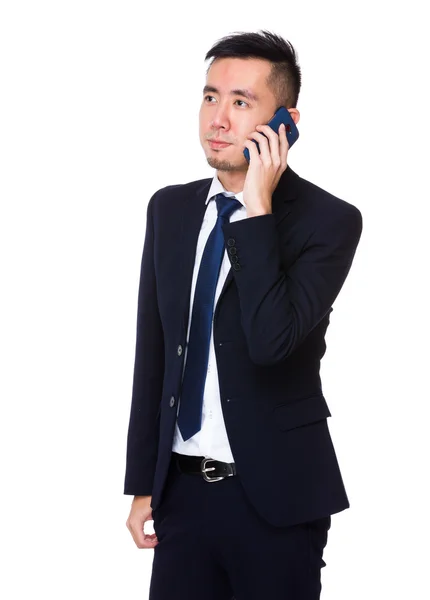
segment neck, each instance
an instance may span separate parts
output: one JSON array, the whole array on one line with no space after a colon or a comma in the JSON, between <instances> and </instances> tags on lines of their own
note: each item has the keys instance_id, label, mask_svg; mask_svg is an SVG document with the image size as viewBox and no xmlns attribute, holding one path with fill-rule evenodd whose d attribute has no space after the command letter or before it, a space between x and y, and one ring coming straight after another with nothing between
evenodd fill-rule
<instances>
[{"instance_id":1,"label":"neck","mask_svg":"<svg viewBox=\"0 0 430 600\"><path fill-rule=\"evenodd\" d=\"M219 180L225 189L225 190L233 192L238 193L243 191L244 184L247 172L239 171L221 171L217 170L217 176Z\"/></svg>"}]
</instances>

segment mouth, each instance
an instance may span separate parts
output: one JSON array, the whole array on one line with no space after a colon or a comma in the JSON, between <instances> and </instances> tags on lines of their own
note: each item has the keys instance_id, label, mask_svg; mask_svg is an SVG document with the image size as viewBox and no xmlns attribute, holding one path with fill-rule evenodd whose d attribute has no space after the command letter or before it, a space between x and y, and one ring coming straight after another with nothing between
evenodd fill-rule
<instances>
[{"instance_id":1,"label":"mouth","mask_svg":"<svg viewBox=\"0 0 430 600\"><path fill-rule=\"evenodd\" d=\"M208 140L209 146L214 149L218 149L225 148L231 145L230 143L220 142L219 142L212 140Z\"/></svg>"}]
</instances>

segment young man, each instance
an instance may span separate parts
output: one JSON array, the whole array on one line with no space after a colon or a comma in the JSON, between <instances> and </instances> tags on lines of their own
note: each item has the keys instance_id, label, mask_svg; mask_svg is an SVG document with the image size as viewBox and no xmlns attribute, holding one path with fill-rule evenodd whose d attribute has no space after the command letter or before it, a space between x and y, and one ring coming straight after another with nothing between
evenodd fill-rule
<instances>
[{"instance_id":1,"label":"young man","mask_svg":"<svg viewBox=\"0 0 430 600\"><path fill-rule=\"evenodd\" d=\"M360 210L296 175L287 164L288 144L283 127L276 134L266 124L281 105L287 108L296 124L301 116L296 108L302 76L292 44L267 31L256 33L235 34L218 41L205 57L213 59L208 69L200 113L200 140L208 162L216 171L213 178L162 188L149 200L138 302L136 350L124 493L134 495L127 525L138 548L155 548L149 600L265 600L318 600L321 589L320 572L332 514L350 507L327 425L330 412L322 392L319 368L326 348L324 338L333 304L347 276L363 229ZM144 522L153 518L155 535L144 534ZM243 154L245 146L251 152L249 165Z\"/></svg>"}]
</instances>

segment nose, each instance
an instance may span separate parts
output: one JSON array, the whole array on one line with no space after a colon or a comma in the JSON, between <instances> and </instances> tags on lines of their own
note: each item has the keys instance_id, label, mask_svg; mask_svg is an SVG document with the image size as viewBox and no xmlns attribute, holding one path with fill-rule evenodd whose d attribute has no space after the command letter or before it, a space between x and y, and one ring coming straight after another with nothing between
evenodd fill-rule
<instances>
[{"instance_id":1,"label":"nose","mask_svg":"<svg viewBox=\"0 0 430 600\"><path fill-rule=\"evenodd\" d=\"M229 120L228 115L226 109L219 105L216 110L215 114L212 114L212 120L210 124L212 128L217 129L224 128L222 129L229 130Z\"/></svg>"}]
</instances>

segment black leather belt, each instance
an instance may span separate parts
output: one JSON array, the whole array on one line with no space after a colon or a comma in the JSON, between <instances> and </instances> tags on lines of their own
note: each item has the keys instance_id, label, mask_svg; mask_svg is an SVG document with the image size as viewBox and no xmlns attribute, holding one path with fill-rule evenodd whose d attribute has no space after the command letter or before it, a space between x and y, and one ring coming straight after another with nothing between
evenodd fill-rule
<instances>
[{"instance_id":1,"label":"black leather belt","mask_svg":"<svg viewBox=\"0 0 430 600\"><path fill-rule=\"evenodd\" d=\"M216 460L209 457L197 456L189 456L172 452L172 460L175 460L178 468L180 472L195 475L203 476L204 479L209 482L219 481L230 476L236 475L236 470L235 463L229 463Z\"/></svg>"}]
</instances>

